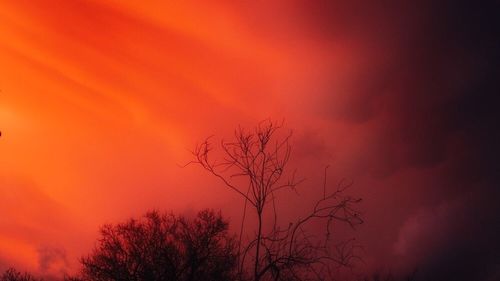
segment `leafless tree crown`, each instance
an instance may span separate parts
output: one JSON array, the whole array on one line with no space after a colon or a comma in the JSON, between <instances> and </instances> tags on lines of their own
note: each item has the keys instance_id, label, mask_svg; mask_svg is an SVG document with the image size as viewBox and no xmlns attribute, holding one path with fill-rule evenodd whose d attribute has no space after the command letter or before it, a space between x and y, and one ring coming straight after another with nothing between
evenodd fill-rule
<instances>
[{"instance_id":1,"label":"leafless tree crown","mask_svg":"<svg viewBox=\"0 0 500 281\"><path fill-rule=\"evenodd\" d=\"M241 196L245 203L243 217L245 221L247 203L257 218L256 235L246 243L242 242L243 224L241 228L239 257L240 279L263 280L324 280L331 277L333 266L350 266L352 259L357 257L354 252L355 246L352 240L345 241L334 244L330 241L333 222L342 222L353 227L363 222L354 206L362 200L345 195L345 191L352 183L341 181L332 191L328 191L326 180L326 169L322 196L313 205L312 210L303 217L285 227L278 226L275 199L279 190L294 190L301 181L296 179L295 172L285 173L292 152L291 131L283 133L283 124L267 120L261 123L252 130L246 130L240 127L235 132L232 141L220 141L220 148L223 155L218 159L212 159L214 147L209 137L192 151L194 158L189 164L198 164L224 183L227 187ZM315 220L323 220L325 227L324 234L319 237L306 231L306 225ZM267 222L264 213L269 207L274 215L273 222ZM270 225L269 229L265 229L265 225ZM236 181L242 177L244 181Z\"/></svg>"}]
</instances>

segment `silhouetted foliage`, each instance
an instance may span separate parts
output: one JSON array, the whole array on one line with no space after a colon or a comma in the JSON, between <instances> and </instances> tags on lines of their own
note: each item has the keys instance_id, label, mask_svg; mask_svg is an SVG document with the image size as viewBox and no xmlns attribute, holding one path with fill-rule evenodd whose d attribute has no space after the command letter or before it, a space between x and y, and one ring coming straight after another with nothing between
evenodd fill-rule
<instances>
[{"instance_id":1,"label":"silhouetted foliage","mask_svg":"<svg viewBox=\"0 0 500 281\"><path fill-rule=\"evenodd\" d=\"M22 273L18 271L13 268L10 268L4 272L0 277L0 281L42 281L42 279L39 279L34 277L30 274L26 272Z\"/></svg>"},{"instance_id":2,"label":"silhouetted foliage","mask_svg":"<svg viewBox=\"0 0 500 281\"><path fill-rule=\"evenodd\" d=\"M391 273L385 273L387 274L377 272L373 274L369 277L365 277L359 280L362 281L413 281L417 280L415 276L416 276L417 271L415 270L409 274L405 276L396 277Z\"/></svg>"},{"instance_id":3,"label":"silhouetted foliage","mask_svg":"<svg viewBox=\"0 0 500 281\"><path fill-rule=\"evenodd\" d=\"M83 268L80 276L71 280L86 280L101 281L122 280L153 281L157 280L188 281L217 281L234 280L236 271L236 240L227 233L228 223L221 215L208 210L203 210L192 220L171 214L161 214L155 211L147 213L142 220L131 219L125 223L114 225L105 225L101 230L101 236L95 248L91 254L81 260Z\"/></svg>"},{"instance_id":4,"label":"silhouetted foliage","mask_svg":"<svg viewBox=\"0 0 500 281\"><path fill-rule=\"evenodd\" d=\"M251 209L257 220L255 235L248 241L242 241L243 223L240 233L239 258L238 263L240 280L250 279L255 281L266 280L331 280L334 267L351 265L353 259L357 257L354 252L355 246L351 240L333 242L331 238L333 222L342 222L353 227L363 222L354 206L362 200L345 195L345 190L352 184L342 181L330 192L326 182L326 168L322 195L313 205L311 211L295 221L284 226L279 225L275 201L279 191L294 190L302 180L296 180L295 173L285 173L292 149L290 141L292 135L291 131L284 134L279 133L283 125L269 121L264 121L253 130L237 129L231 141L221 141L220 146L223 156L217 159L212 159L213 146L209 138L197 146L193 152L194 160L187 164L197 164L219 179L231 190L241 196L245 203L243 218L245 220L247 204ZM307 232L308 225L315 220L324 221L324 235L317 236ZM273 215L265 217L265 213Z\"/></svg>"}]
</instances>

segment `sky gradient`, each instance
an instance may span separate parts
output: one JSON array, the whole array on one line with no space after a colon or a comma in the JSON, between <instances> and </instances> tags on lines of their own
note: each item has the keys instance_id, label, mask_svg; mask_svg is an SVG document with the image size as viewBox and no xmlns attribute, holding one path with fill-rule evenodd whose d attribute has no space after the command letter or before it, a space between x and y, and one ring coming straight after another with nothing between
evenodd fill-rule
<instances>
[{"instance_id":1,"label":"sky gradient","mask_svg":"<svg viewBox=\"0 0 500 281\"><path fill-rule=\"evenodd\" d=\"M292 167L309 180L302 184L308 198L319 192L324 166L330 164L329 180L352 179L355 184L349 192L364 199L362 209L366 222L355 234L364 248L364 262L357 270L362 273L377 270L410 271L417 267L422 276L433 276L433 280L499 280L500 272L499 174L498 85L500 58L498 0L474 4L463 1L349 1L219 1L209 4L204 1L147 1L79 1L32 0L28 1L1 1L0 6L0 222L0 270L12 266L50 276L76 270L78 258L93 246L100 225L139 215L152 208L188 213L207 207L219 209L234 222L240 218L242 201L197 167L178 167L190 160L189 150L207 136L228 137L237 126L249 127L266 118L286 121L286 126L294 131ZM300 200L298 211L310 209L309 200ZM283 206L295 204L289 197ZM287 211L284 216L296 215Z\"/></svg>"}]
</instances>

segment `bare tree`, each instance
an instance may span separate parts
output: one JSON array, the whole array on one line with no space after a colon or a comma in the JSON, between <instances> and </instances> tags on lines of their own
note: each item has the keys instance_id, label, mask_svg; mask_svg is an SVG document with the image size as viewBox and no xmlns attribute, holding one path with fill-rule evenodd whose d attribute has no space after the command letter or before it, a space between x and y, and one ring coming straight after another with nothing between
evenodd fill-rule
<instances>
[{"instance_id":1,"label":"bare tree","mask_svg":"<svg viewBox=\"0 0 500 281\"><path fill-rule=\"evenodd\" d=\"M283 123L277 123L268 120L260 123L253 131L239 128L235 131L233 140L219 142L223 156L218 159L212 159L214 147L209 138L197 146L193 152L194 158L189 164L197 164L222 181L225 186L243 198L244 202L243 221L245 221L247 204L256 216L256 236L244 243L242 239L244 222L241 227L238 253L239 259L239 279L264 280L322 280L332 274L332 269L337 266L348 266L355 257L354 246L351 240L332 244L331 229L334 222L342 222L353 227L363 222L354 206L361 200L345 195L345 190L352 184L345 181L340 182L331 192L327 187L326 178L326 169L322 196L313 205L311 211L285 227L279 226L275 201L279 191L286 190L294 190L302 180L297 180L294 172L286 172L292 149L291 143L292 131L283 134ZM323 220L325 229L320 237L306 231L306 226L314 220Z\"/></svg>"},{"instance_id":2,"label":"bare tree","mask_svg":"<svg viewBox=\"0 0 500 281\"><path fill-rule=\"evenodd\" d=\"M132 219L125 223L114 225L105 225L101 230L101 237L92 253L81 260L83 268L80 276L66 278L66 280L85 280L100 281L123 280L146 281L164 280L197 281L227 281L235 279L236 265L236 245L234 237L227 235L228 222L212 211L205 210L198 213L196 218L189 220L184 217L171 214L160 214L156 212L150 212L141 220Z\"/></svg>"}]
</instances>

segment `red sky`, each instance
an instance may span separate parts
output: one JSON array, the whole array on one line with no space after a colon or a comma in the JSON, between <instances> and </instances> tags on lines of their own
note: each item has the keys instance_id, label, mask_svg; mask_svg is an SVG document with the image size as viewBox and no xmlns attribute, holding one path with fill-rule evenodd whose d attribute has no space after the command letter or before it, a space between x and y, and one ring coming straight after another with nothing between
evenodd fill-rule
<instances>
[{"instance_id":1,"label":"red sky","mask_svg":"<svg viewBox=\"0 0 500 281\"><path fill-rule=\"evenodd\" d=\"M332 182L346 176L356 183L350 192L362 198L366 224L359 229L357 236L364 245L367 268L408 268L419 265L432 271L434 262L448 262L449 256L438 254L463 244L462 234L450 240L449 234L457 231L484 238L499 230L495 226L478 232L477 220L468 220L465 206L475 206L472 211L488 219L484 191L492 191L494 170L488 165L498 149L485 153L483 146L495 144L496 134L487 142L481 136L491 129L491 88L489 55L499 41L489 41L491 31L475 21L490 15L487 8L472 7L482 16L468 17L466 6L454 8L426 1L416 4L391 3L383 6L356 0L349 5L336 1L277 1L272 3L219 1L209 4L204 1L147 1L75 1L35 0L0 2L0 214L0 269L11 265L48 275L74 270L77 258L91 249L101 224L139 215L152 208L188 212L206 207L221 208L226 216L238 220L241 203L219 183L195 167L178 167L191 159L188 150L207 135L228 137L236 126L252 126L264 118L283 119L294 132L294 155L291 165L308 178L303 188L316 188L325 164L331 164L330 175ZM488 247L479 249L479 255L489 257ZM301 202L301 209L307 210L309 202Z\"/></svg>"}]
</instances>

